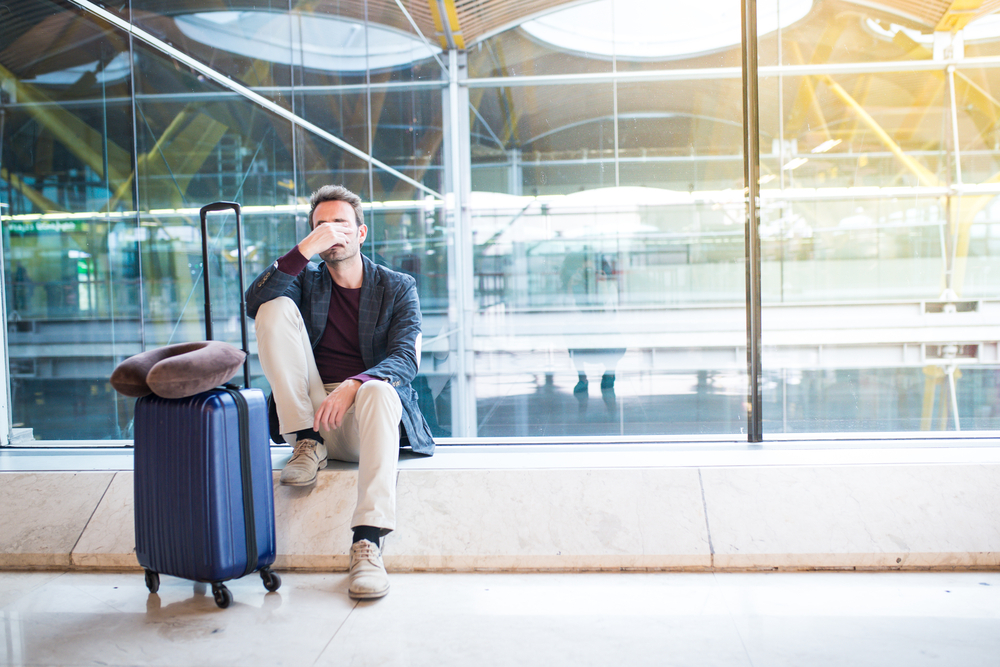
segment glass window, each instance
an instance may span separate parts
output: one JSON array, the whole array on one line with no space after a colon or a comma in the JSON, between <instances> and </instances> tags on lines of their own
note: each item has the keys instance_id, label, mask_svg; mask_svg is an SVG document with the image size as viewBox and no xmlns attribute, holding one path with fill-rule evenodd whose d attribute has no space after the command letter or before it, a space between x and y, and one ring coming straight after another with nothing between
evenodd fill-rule
<instances>
[{"instance_id":1,"label":"glass window","mask_svg":"<svg viewBox=\"0 0 1000 667\"><path fill-rule=\"evenodd\" d=\"M471 224L474 261L474 380L479 437L588 437L740 433L746 423L746 384L742 132L739 71L711 77L686 69L729 66L732 47L739 44L738 10L731 30L709 19L710 7L690 8L691 19L714 27L698 38L652 20L646 25L616 19L643 9L658 17L665 10L655 3L596 2L572 6L498 35L469 55L472 76L546 75L546 82L481 87L471 80ZM667 73L639 82L612 73L659 69ZM512 54L531 60L531 69L511 65ZM595 74L593 82L579 83L579 74Z\"/></svg>"},{"instance_id":2,"label":"glass window","mask_svg":"<svg viewBox=\"0 0 1000 667\"><path fill-rule=\"evenodd\" d=\"M997 428L996 393L997 365L994 301L1000 293L1000 284L988 269L993 249L989 240L997 190L988 191L996 179L995 104L985 97L1000 69L963 67L963 37L975 35L976 52L989 52L989 44L1000 39L1000 32L991 33L992 17L954 35L874 9L840 14L836 3L818 1L803 20L775 34L761 35L762 62L799 66L791 73L765 68L760 79L761 110L762 260L765 432L895 432Z\"/></svg>"},{"instance_id":3,"label":"glass window","mask_svg":"<svg viewBox=\"0 0 1000 667\"><path fill-rule=\"evenodd\" d=\"M14 20L3 20L4 54L0 67L0 134L2 138L3 238L12 422L20 437L51 440L94 439L127 439L131 408L106 382L118 359L141 350L139 234L134 213L132 91L127 35L57 4L37 0L17 3Z\"/></svg>"},{"instance_id":4,"label":"glass window","mask_svg":"<svg viewBox=\"0 0 1000 667\"><path fill-rule=\"evenodd\" d=\"M12 415L20 438L128 441L133 403L114 394L106 381L117 362L146 348L203 337L203 275L214 278L216 336L239 342L234 230L230 214L211 217L212 260L202 267L197 210L212 200L236 200L244 206L247 280L289 250L308 232L308 197L322 184L342 183L363 197L373 260L415 277L425 318L421 371L413 386L438 437L598 439L741 434L747 426L747 314L740 6L725 0L679 6L654 0L613 0L541 5L531 14L515 3L456 5L454 15L436 16L437 6L370 2L177 5L141 0L111 11L153 36L131 36L71 3L17 0L0 26L0 187ZM904 17L887 9L825 0L759 0L758 8L764 435L997 429L999 284L994 266L1000 249L999 66L1000 20L927 5ZM254 383L267 387L253 354ZM934 31L948 15L954 31Z\"/></svg>"}]
</instances>

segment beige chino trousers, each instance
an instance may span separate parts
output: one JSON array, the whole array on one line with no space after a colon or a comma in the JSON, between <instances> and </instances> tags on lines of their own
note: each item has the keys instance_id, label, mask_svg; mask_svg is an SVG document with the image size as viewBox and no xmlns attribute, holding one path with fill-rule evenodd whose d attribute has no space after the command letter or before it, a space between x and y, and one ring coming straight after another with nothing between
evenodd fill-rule
<instances>
[{"instance_id":1,"label":"beige chino trousers","mask_svg":"<svg viewBox=\"0 0 1000 667\"><path fill-rule=\"evenodd\" d=\"M346 413L339 428L318 431L325 441L330 459L359 463L358 499L351 526L365 525L382 528L383 534L395 529L395 492L399 445L399 426L402 408L397 392L388 382L373 380L362 384L357 393L354 404ZM288 297L279 297L261 305L255 318L259 361L272 389L282 433L293 445L296 431L313 427L315 413L326 397L339 383L323 384L317 368L308 334L298 307Z\"/></svg>"}]
</instances>

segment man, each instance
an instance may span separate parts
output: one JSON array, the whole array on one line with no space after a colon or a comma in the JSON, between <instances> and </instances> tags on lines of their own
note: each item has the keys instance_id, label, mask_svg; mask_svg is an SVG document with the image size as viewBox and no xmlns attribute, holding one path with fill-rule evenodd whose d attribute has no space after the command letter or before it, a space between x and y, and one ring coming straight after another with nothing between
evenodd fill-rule
<instances>
[{"instance_id":1,"label":"man","mask_svg":"<svg viewBox=\"0 0 1000 667\"><path fill-rule=\"evenodd\" d=\"M374 264L359 251L367 235L359 196L340 186L324 186L311 195L310 233L253 281L247 292L248 315L255 320L260 364L271 386L281 431L293 446L293 455L279 477L282 485L305 486L315 484L319 469L326 468L327 458L359 463L358 500L351 524L354 533L350 559L350 597L357 599L382 598L390 587L381 556L381 538L395 528L395 482L401 431L415 452L430 455L435 447L430 431L417 405L417 396L410 384L417 373L421 317L414 278ZM318 265L308 261L315 253L324 261Z\"/></svg>"}]
</instances>

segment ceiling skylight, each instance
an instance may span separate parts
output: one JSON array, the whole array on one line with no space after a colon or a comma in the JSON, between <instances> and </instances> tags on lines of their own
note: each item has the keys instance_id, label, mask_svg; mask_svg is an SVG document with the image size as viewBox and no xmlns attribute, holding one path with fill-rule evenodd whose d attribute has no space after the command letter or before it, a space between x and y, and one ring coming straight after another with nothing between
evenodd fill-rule
<instances>
[{"instance_id":1,"label":"ceiling skylight","mask_svg":"<svg viewBox=\"0 0 1000 667\"><path fill-rule=\"evenodd\" d=\"M176 25L187 37L213 47L241 55L277 63L301 65L310 69L360 72L367 68L381 69L405 65L431 57L440 50L430 46L418 37L405 32L371 23L366 28L363 22L340 17L309 14L292 14L262 10L200 12L175 17Z\"/></svg>"},{"instance_id":2,"label":"ceiling skylight","mask_svg":"<svg viewBox=\"0 0 1000 667\"><path fill-rule=\"evenodd\" d=\"M697 2L668 2L664 0L598 0L563 9L522 24L521 28L537 39L559 49L599 57L614 57L627 60L642 60L687 57L731 47L741 43L741 3L734 0L701 0ZM780 11L777 3L763 3L758 6L758 35L774 32L779 26L785 27L803 18L812 7L812 0L780 0Z\"/></svg>"},{"instance_id":3,"label":"ceiling skylight","mask_svg":"<svg viewBox=\"0 0 1000 667\"><path fill-rule=\"evenodd\" d=\"M865 20L865 25L874 33L888 40L893 39L898 32L902 32L918 43L931 46L934 42L934 31L929 29L926 33L893 23L881 22L870 18ZM967 25L961 32L966 43L982 41L991 41L1000 39L1000 15L990 15L979 19Z\"/></svg>"},{"instance_id":4,"label":"ceiling skylight","mask_svg":"<svg viewBox=\"0 0 1000 667\"><path fill-rule=\"evenodd\" d=\"M59 85L71 85L76 83L84 76L89 73L95 73L95 79L97 83L106 84L126 79L130 74L130 65L127 53L120 53L101 69L100 63L96 61L38 75L31 79L24 79L36 84Z\"/></svg>"}]
</instances>

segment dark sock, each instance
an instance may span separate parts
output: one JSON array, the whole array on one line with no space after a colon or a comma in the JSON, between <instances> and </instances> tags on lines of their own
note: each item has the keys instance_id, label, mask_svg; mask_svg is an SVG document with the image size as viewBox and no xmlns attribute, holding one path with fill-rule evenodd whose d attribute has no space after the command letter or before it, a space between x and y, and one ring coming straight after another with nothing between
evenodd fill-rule
<instances>
[{"instance_id":1,"label":"dark sock","mask_svg":"<svg viewBox=\"0 0 1000 667\"><path fill-rule=\"evenodd\" d=\"M314 440L319 443L325 443L322 437L319 433L312 429L303 429L296 432L296 440L310 439Z\"/></svg>"},{"instance_id":2,"label":"dark sock","mask_svg":"<svg viewBox=\"0 0 1000 667\"><path fill-rule=\"evenodd\" d=\"M362 540L367 540L380 547L381 528L369 526L358 526L353 528L353 542L358 542Z\"/></svg>"}]
</instances>

